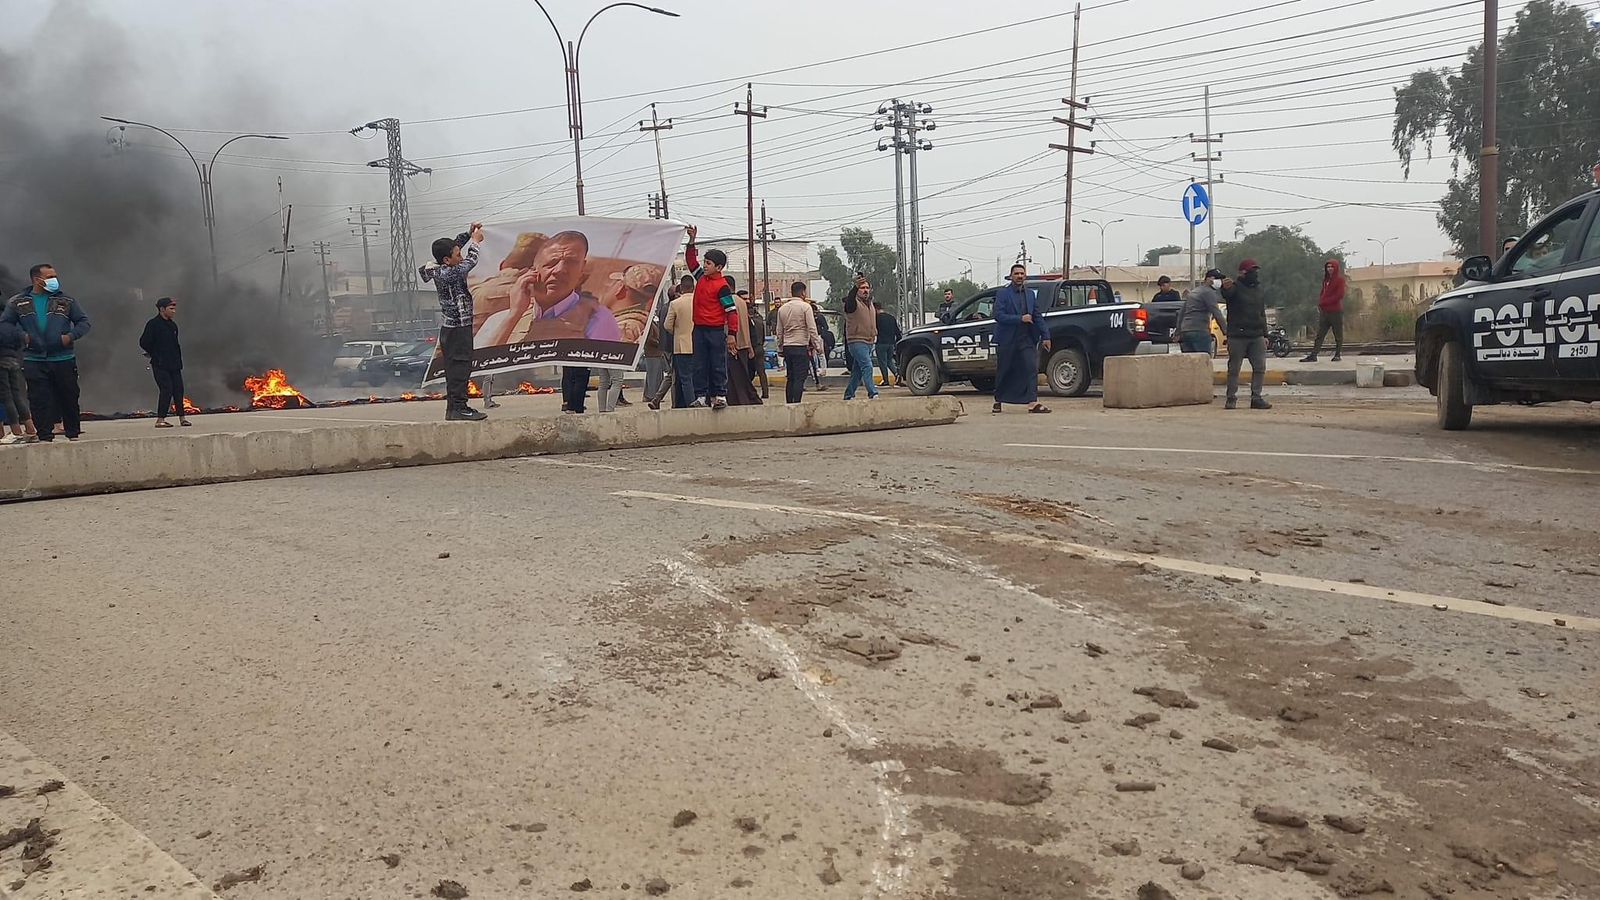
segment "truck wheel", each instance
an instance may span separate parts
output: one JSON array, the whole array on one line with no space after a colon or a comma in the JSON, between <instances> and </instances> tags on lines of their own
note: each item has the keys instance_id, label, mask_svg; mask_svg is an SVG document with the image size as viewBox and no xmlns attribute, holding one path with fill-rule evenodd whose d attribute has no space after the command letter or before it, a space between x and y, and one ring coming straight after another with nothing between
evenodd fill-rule
<instances>
[{"instance_id":1,"label":"truck wheel","mask_svg":"<svg viewBox=\"0 0 1600 900\"><path fill-rule=\"evenodd\" d=\"M997 381L993 378L981 377L970 378L970 383L974 390L980 393L987 394L992 394Z\"/></svg>"},{"instance_id":2,"label":"truck wheel","mask_svg":"<svg viewBox=\"0 0 1600 900\"><path fill-rule=\"evenodd\" d=\"M905 365L905 380L912 394L916 396L930 396L938 393L943 386L943 379L936 362L930 354L923 353L914 357Z\"/></svg>"},{"instance_id":3,"label":"truck wheel","mask_svg":"<svg viewBox=\"0 0 1600 900\"><path fill-rule=\"evenodd\" d=\"M1073 346L1055 351L1049 358L1046 368L1047 383L1051 392L1057 396L1072 397L1083 396L1088 390L1093 379L1087 358L1082 351Z\"/></svg>"},{"instance_id":4,"label":"truck wheel","mask_svg":"<svg viewBox=\"0 0 1600 900\"><path fill-rule=\"evenodd\" d=\"M1438 361L1436 397L1438 422L1443 430L1464 430L1470 425L1473 407L1466 400L1466 375L1460 344L1452 340L1441 345Z\"/></svg>"}]
</instances>

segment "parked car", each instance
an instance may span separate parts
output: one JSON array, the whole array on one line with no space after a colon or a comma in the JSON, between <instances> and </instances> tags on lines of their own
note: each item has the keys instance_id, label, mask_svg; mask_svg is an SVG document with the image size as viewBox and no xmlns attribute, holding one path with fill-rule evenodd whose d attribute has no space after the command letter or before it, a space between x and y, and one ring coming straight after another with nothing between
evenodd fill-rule
<instances>
[{"instance_id":1,"label":"parked car","mask_svg":"<svg viewBox=\"0 0 1600 900\"><path fill-rule=\"evenodd\" d=\"M353 386L360 374L359 368L362 361L370 358L387 356L405 345L402 342L368 340L345 342L334 358L334 369L336 377L344 386Z\"/></svg>"},{"instance_id":2,"label":"parked car","mask_svg":"<svg viewBox=\"0 0 1600 900\"><path fill-rule=\"evenodd\" d=\"M1416 322L1416 370L1417 380L1435 394L1439 426L1450 431L1468 427L1475 406L1510 402L1537 403L1566 400L1600 401L1600 221L1600 191L1592 191L1569 200L1547 216L1496 261L1485 255L1468 258L1461 267L1462 285L1437 297Z\"/></svg>"},{"instance_id":3,"label":"parked car","mask_svg":"<svg viewBox=\"0 0 1600 900\"><path fill-rule=\"evenodd\" d=\"M1026 287L1038 294L1052 343L1052 352L1040 360L1050 391L1061 396L1081 396L1102 372L1105 357L1133 353L1145 336L1145 312L1139 303L1116 303L1110 284L1103 280L1065 280L1058 278L1030 280ZM910 329L896 347L896 363L914 395L936 394L946 382L967 381L980 391L992 391L997 373L993 342L995 289L990 288L951 309L938 323Z\"/></svg>"},{"instance_id":4,"label":"parked car","mask_svg":"<svg viewBox=\"0 0 1600 900\"><path fill-rule=\"evenodd\" d=\"M404 345L385 355L375 355L361 360L357 368L357 381L376 387L386 384L392 379L414 386L422 384L423 376L435 351L434 341L423 340Z\"/></svg>"}]
</instances>

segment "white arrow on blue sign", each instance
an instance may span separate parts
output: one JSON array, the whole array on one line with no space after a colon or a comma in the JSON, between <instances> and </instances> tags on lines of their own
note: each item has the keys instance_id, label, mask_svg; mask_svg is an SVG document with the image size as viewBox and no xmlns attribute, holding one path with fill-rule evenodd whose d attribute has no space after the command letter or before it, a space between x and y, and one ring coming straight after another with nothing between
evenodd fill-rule
<instances>
[{"instance_id":1,"label":"white arrow on blue sign","mask_svg":"<svg viewBox=\"0 0 1600 900\"><path fill-rule=\"evenodd\" d=\"M1191 183L1186 189L1182 198L1183 215L1188 223L1193 226L1202 225L1209 216L1211 202L1208 192L1202 183Z\"/></svg>"}]
</instances>

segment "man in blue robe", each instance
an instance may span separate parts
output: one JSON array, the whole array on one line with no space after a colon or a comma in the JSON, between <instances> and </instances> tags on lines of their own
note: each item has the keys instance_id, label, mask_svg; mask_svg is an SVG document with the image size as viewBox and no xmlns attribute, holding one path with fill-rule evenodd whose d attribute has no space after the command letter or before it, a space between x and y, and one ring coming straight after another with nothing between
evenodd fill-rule
<instances>
[{"instance_id":1,"label":"man in blue robe","mask_svg":"<svg viewBox=\"0 0 1600 900\"><path fill-rule=\"evenodd\" d=\"M1035 293L1026 288L1027 273L1025 265L1018 263L1010 270L1010 283L997 291L994 309L995 326L993 344L996 357L996 376L993 412L1000 413L1006 403L1027 405L1029 413L1050 413L1050 409L1037 401L1040 347L1047 354L1051 349L1049 334Z\"/></svg>"}]
</instances>

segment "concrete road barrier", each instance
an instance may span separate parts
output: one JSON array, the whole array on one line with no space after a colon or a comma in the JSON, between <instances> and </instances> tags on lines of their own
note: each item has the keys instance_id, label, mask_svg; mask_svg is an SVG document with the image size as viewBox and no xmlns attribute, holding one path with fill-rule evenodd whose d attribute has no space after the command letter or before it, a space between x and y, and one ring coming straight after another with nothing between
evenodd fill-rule
<instances>
[{"instance_id":1,"label":"concrete road barrier","mask_svg":"<svg viewBox=\"0 0 1600 900\"><path fill-rule=\"evenodd\" d=\"M873 401L823 401L711 410L648 411L539 418L492 418L485 422L441 422L276 430L191 436L171 435L9 447L0 452L0 501L49 498L222 482L674 444L873 431L953 423L962 413L961 403L953 397L889 397Z\"/></svg>"},{"instance_id":2,"label":"concrete road barrier","mask_svg":"<svg viewBox=\"0 0 1600 900\"><path fill-rule=\"evenodd\" d=\"M1136 409L1172 406L1210 404L1213 395L1212 359L1201 353L1176 354L1115 356L1106 359L1103 380L1103 404L1105 408Z\"/></svg>"}]
</instances>

